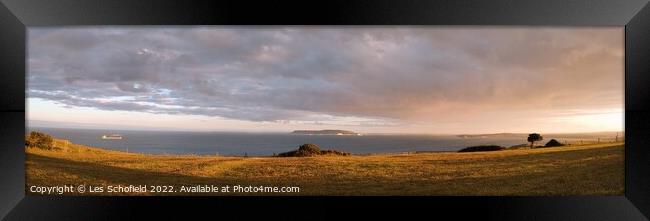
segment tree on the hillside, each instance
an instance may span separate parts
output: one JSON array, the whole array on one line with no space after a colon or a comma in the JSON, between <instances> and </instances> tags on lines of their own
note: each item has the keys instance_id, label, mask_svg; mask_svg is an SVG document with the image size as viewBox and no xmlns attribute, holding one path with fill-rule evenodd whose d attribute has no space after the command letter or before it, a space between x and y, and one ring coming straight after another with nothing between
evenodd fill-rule
<instances>
[{"instance_id":1,"label":"tree on the hillside","mask_svg":"<svg viewBox=\"0 0 650 221\"><path fill-rule=\"evenodd\" d=\"M531 148L533 148L534 142L543 140L543 138L540 134L536 133L532 133L531 135L530 133L527 139L529 143L530 141L531 145Z\"/></svg>"},{"instance_id":2,"label":"tree on the hillside","mask_svg":"<svg viewBox=\"0 0 650 221\"><path fill-rule=\"evenodd\" d=\"M34 147L49 150L53 148L54 144L54 138L49 135L44 133L33 131L27 136L25 145L30 148Z\"/></svg>"}]
</instances>

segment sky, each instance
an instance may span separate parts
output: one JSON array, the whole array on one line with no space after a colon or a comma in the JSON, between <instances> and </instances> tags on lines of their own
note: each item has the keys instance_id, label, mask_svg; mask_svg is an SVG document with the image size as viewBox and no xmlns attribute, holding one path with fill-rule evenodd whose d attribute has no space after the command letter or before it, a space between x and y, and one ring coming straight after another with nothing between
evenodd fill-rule
<instances>
[{"instance_id":1,"label":"sky","mask_svg":"<svg viewBox=\"0 0 650 221\"><path fill-rule=\"evenodd\" d=\"M27 126L155 130L275 132L298 130L341 129L364 133L415 133L419 134L516 133L542 132L551 133L622 131L624 127L624 43L622 27L520 27L478 26L280 27L166 26L85 26L81 27L30 27L28 31Z\"/></svg>"}]
</instances>

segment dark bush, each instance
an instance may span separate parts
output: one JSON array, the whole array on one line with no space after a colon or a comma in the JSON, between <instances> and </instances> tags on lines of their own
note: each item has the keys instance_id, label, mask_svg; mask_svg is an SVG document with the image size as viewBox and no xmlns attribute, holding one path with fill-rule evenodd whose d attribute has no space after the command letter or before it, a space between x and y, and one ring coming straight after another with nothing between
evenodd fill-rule
<instances>
[{"instance_id":1,"label":"dark bush","mask_svg":"<svg viewBox=\"0 0 650 221\"><path fill-rule=\"evenodd\" d=\"M563 146L565 145L561 143L554 139L552 139L544 145L546 146L544 147L556 147Z\"/></svg>"},{"instance_id":2,"label":"dark bush","mask_svg":"<svg viewBox=\"0 0 650 221\"><path fill-rule=\"evenodd\" d=\"M283 157L296 157L313 156L320 155L321 153L320 149L317 145L313 144L304 144L300 146L299 146L298 150L292 151L287 152L278 154L278 156Z\"/></svg>"},{"instance_id":3,"label":"dark bush","mask_svg":"<svg viewBox=\"0 0 650 221\"><path fill-rule=\"evenodd\" d=\"M489 151L496 151L505 149L505 148L500 146L494 145L483 145L479 146L473 146L462 149L457 152L472 152Z\"/></svg>"},{"instance_id":4,"label":"dark bush","mask_svg":"<svg viewBox=\"0 0 650 221\"><path fill-rule=\"evenodd\" d=\"M52 149L54 145L54 141L53 137L47 134L39 132L33 131L27 136L25 145L28 147L33 148L33 147L38 148L49 150L51 150Z\"/></svg>"},{"instance_id":5,"label":"dark bush","mask_svg":"<svg viewBox=\"0 0 650 221\"><path fill-rule=\"evenodd\" d=\"M296 157L298 152L299 151L288 151L290 152L285 152L277 154L276 156L281 157Z\"/></svg>"},{"instance_id":6,"label":"dark bush","mask_svg":"<svg viewBox=\"0 0 650 221\"><path fill-rule=\"evenodd\" d=\"M301 152L305 154L313 154L315 155L320 154L320 147L314 144L304 144L299 147L298 152Z\"/></svg>"},{"instance_id":7,"label":"dark bush","mask_svg":"<svg viewBox=\"0 0 650 221\"><path fill-rule=\"evenodd\" d=\"M335 155L348 156L352 154L348 152L346 152L336 150L323 150L322 152L321 150L321 155Z\"/></svg>"},{"instance_id":8,"label":"dark bush","mask_svg":"<svg viewBox=\"0 0 650 221\"><path fill-rule=\"evenodd\" d=\"M350 153L336 150L323 150L321 151L319 147L317 145L313 144L303 144L296 150L277 154L278 157L305 157L309 156L330 155L336 155L347 156L351 155Z\"/></svg>"}]
</instances>

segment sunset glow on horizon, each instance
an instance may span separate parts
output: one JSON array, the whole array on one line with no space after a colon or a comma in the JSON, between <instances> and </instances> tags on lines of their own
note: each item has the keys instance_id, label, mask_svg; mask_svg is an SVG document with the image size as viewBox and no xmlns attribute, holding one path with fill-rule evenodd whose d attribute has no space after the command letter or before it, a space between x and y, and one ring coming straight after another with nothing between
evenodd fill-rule
<instances>
[{"instance_id":1,"label":"sunset glow on horizon","mask_svg":"<svg viewBox=\"0 0 650 221\"><path fill-rule=\"evenodd\" d=\"M111 129L268 132L286 132L296 130L340 129L368 133L450 134L495 133L559 133L624 131L624 40L622 27L564 27L560 28L510 27L347 27L261 28L204 26L196 27L46 27L28 28L27 121L29 127L66 127Z\"/></svg>"}]
</instances>

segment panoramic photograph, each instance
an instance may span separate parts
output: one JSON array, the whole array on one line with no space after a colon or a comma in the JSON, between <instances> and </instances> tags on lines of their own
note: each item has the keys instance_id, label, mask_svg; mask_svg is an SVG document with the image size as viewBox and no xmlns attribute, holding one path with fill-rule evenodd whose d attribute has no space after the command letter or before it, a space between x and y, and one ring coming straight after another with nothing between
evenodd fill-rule
<instances>
[{"instance_id":1,"label":"panoramic photograph","mask_svg":"<svg viewBox=\"0 0 650 221\"><path fill-rule=\"evenodd\" d=\"M28 27L27 48L25 153L26 157L25 191L27 195L118 196L196 195L201 196L294 196L434 195L461 196L529 196L624 195L624 27L431 26L110 26Z\"/></svg>"}]
</instances>

